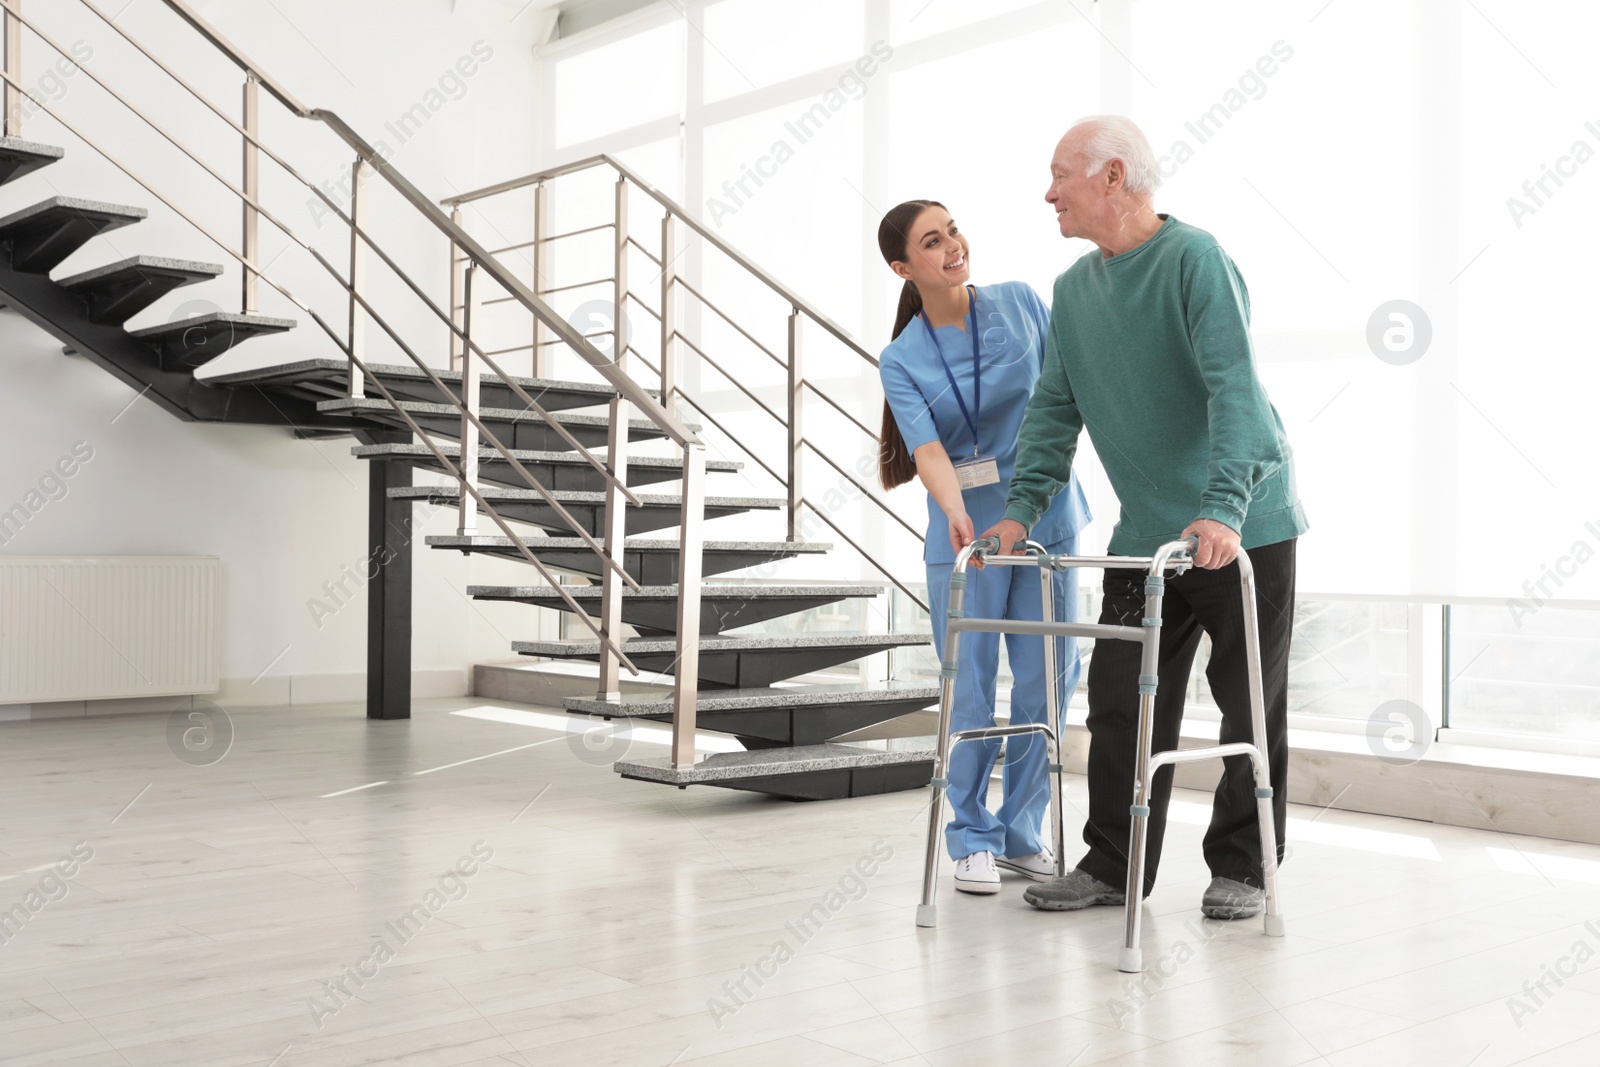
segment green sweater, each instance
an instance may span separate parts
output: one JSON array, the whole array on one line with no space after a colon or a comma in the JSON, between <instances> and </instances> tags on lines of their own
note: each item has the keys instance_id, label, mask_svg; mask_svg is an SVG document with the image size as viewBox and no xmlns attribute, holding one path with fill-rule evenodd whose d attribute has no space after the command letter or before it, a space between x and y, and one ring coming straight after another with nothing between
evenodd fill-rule
<instances>
[{"instance_id":1,"label":"green sweater","mask_svg":"<svg viewBox=\"0 0 1600 1067\"><path fill-rule=\"evenodd\" d=\"M1210 234L1164 215L1165 223L1145 244L1109 259L1092 249L1057 279L1042 372L1022 422L1014 475L1009 486L1006 516L1031 528L1054 495L1067 484L1080 432L1086 426L1122 508L1108 546L1113 554L1148 555L1199 517L1219 521L1239 532L1245 550L1299 536L1308 526L1295 489L1290 449L1280 420L1257 377L1249 331L1249 297L1239 270Z\"/></svg>"}]
</instances>

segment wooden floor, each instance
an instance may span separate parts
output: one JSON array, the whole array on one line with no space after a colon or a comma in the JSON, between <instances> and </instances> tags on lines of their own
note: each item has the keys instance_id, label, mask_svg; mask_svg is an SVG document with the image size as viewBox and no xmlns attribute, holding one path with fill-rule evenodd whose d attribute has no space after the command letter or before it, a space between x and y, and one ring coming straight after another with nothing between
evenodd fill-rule
<instances>
[{"instance_id":1,"label":"wooden floor","mask_svg":"<svg viewBox=\"0 0 1600 1067\"><path fill-rule=\"evenodd\" d=\"M1179 794L1160 884L1146 906L1146 974L1140 982L1113 969L1121 909L1052 915L1029 910L1010 875L1000 898L955 897L943 882L939 928L916 929L925 794L806 804L621 781L607 767L619 751L593 751L549 714L456 715L481 703L431 701L410 722L368 723L357 706L236 710L231 750L207 767L178 759L165 716L0 723L0 1008L0 1064L169 1065L607 1065L1152 1064L1192 1067L1585 1065L1600 1063L1600 848L1308 808L1291 808L1292 854L1283 875L1288 938L1265 939L1257 922L1202 923L1197 902L1208 878L1198 853L1207 797ZM1084 781L1071 780L1068 800L1084 807Z\"/></svg>"}]
</instances>

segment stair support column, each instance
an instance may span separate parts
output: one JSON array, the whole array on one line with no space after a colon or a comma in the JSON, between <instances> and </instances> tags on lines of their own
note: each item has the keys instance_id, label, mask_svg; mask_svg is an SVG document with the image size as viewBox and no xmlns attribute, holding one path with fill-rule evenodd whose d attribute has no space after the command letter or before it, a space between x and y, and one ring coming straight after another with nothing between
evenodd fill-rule
<instances>
[{"instance_id":1,"label":"stair support column","mask_svg":"<svg viewBox=\"0 0 1600 1067\"><path fill-rule=\"evenodd\" d=\"M411 714L412 562L414 506L410 500L390 501L388 489L412 486L412 466L405 461L374 461L369 464L369 528L367 658L367 719L409 719Z\"/></svg>"}]
</instances>

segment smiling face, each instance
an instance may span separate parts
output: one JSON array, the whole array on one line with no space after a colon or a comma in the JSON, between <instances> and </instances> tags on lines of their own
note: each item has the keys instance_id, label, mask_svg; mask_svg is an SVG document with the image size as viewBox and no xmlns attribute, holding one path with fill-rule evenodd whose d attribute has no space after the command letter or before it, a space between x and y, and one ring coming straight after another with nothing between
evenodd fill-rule
<instances>
[{"instance_id":1,"label":"smiling face","mask_svg":"<svg viewBox=\"0 0 1600 1067\"><path fill-rule=\"evenodd\" d=\"M891 263L892 268L898 276L911 281L924 291L947 287L958 287L967 283L971 276L968 260L968 243L944 208L931 205L921 212L907 231L905 258Z\"/></svg>"},{"instance_id":2,"label":"smiling face","mask_svg":"<svg viewBox=\"0 0 1600 1067\"><path fill-rule=\"evenodd\" d=\"M1093 239L1100 228L1101 216L1106 207L1106 196L1111 186L1112 171L1120 162L1114 161L1092 177L1086 174L1088 162L1081 148L1086 134L1075 129L1059 142L1051 162L1051 183L1044 198L1057 213L1057 219L1062 236Z\"/></svg>"}]
</instances>

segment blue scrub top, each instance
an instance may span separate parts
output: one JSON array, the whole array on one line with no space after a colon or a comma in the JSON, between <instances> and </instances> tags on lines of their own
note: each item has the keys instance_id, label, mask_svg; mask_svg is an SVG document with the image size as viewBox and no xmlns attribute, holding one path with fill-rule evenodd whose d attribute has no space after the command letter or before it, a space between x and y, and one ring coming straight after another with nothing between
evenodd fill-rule
<instances>
[{"instance_id":1,"label":"blue scrub top","mask_svg":"<svg viewBox=\"0 0 1600 1067\"><path fill-rule=\"evenodd\" d=\"M1013 476L1022 417L1041 370L1050 311L1030 286L1020 281L977 287L978 332L980 337L981 411L976 413L981 454L996 458L1001 479L995 484L962 491L965 505L979 535L1004 517L1009 480ZM909 450L940 440L953 462L972 456L974 440L939 358L941 352L971 413L974 399L974 369L970 337L964 327L942 326L931 332L919 316L881 353L880 374L885 397ZM1031 539L1050 547L1081 530L1092 519L1075 473L1030 531ZM928 563L954 563L947 518L930 493L924 559Z\"/></svg>"}]
</instances>

